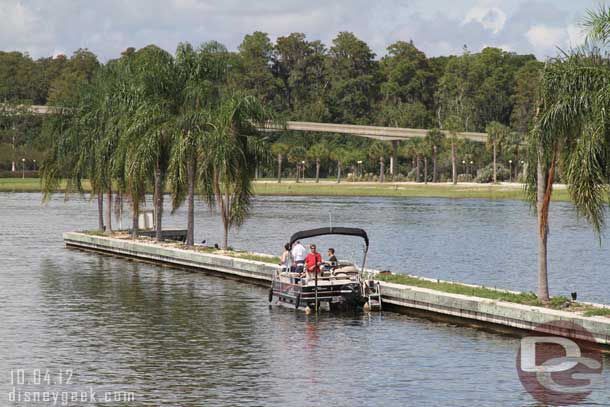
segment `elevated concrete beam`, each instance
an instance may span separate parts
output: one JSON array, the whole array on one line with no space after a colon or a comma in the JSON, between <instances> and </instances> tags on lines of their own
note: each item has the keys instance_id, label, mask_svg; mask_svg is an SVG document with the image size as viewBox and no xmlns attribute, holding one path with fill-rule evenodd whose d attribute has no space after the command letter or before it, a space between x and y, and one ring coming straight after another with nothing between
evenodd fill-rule
<instances>
[{"instance_id":1,"label":"elevated concrete beam","mask_svg":"<svg viewBox=\"0 0 610 407\"><path fill-rule=\"evenodd\" d=\"M283 131L281 130L311 132L330 133L347 134L387 141L396 141L405 140L413 138L421 138L427 136L428 129L417 129L388 127L342 124L288 121L285 128L278 126L270 126L262 130L271 131ZM471 140L477 142L487 142L487 133L463 132L458 132L456 137ZM447 131L442 131L447 137L451 134Z\"/></svg>"},{"instance_id":2,"label":"elevated concrete beam","mask_svg":"<svg viewBox=\"0 0 610 407\"><path fill-rule=\"evenodd\" d=\"M285 127L281 126L271 125L260 130L267 131L297 131L327 133L350 134L355 136L371 138L386 141L397 141L425 137L428 131L427 129L420 129L389 127L372 126L345 124L322 123L294 121L288 121ZM32 105L30 106L24 106L30 113L37 114L55 114L65 112L67 109L59 107ZM456 137L477 142L487 142L487 133L465 132L458 132ZM447 131L442 131L447 137L451 134Z\"/></svg>"}]
</instances>

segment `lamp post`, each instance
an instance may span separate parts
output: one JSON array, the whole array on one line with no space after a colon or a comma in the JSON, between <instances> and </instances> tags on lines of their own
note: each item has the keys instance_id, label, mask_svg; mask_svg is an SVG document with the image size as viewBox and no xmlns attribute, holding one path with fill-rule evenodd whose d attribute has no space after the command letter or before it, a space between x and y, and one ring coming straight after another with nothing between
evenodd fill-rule
<instances>
[{"instance_id":1,"label":"lamp post","mask_svg":"<svg viewBox=\"0 0 610 407\"><path fill-rule=\"evenodd\" d=\"M361 175L361 166L363 162L362 160L358 160L357 162L358 166L358 174L357 174L359 178Z\"/></svg>"},{"instance_id":2,"label":"lamp post","mask_svg":"<svg viewBox=\"0 0 610 407\"><path fill-rule=\"evenodd\" d=\"M36 161L34 158L33 163L33 168L34 166L33 170L35 171L37 170L36 165Z\"/></svg>"},{"instance_id":3,"label":"lamp post","mask_svg":"<svg viewBox=\"0 0 610 407\"><path fill-rule=\"evenodd\" d=\"M465 169L467 171L466 165L466 161L464 159L462 162L463 166L463 170Z\"/></svg>"},{"instance_id":4,"label":"lamp post","mask_svg":"<svg viewBox=\"0 0 610 407\"><path fill-rule=\"evenodd\" d=\"M509 160L509 182L513 183L512 182L512 160Z\"/></svg>"},{"instance_id":5,"label":"lamp post","mask_svg":"<svg viewBox=\"0 0 610 407\"><path fill-rule=\"evenodd\" d=\"M470 164L469 167L469 174L470 174L472 167L474 163L472 160L471 160L469 164ZM473 176L474 178L474 175Z\"/></svg>"},{"instance_id":6,"label":"lamp post","mask_svg":"<svg viewBox=\"0 0 610 407\"><path fill-rule=\"evenodd\" d=\"M305 166L305 161L302 161L301 163L302 167L301 166L302 175L302 179L304 183L305 181L305 176L304 172Z\"/></svg>"},{"instance_id":7,"label":"lamp post","mask_svg":"<svg viewBox=\"0 0 610 407\"><path fill-rule=\"evenodd\" d=\"M24 158L22 158L22 179L26 178L25 177L25 163L26 159Z\"/></svg>"},{"instance_id":8,"label":"lamp post","mask_svg":"<svg viewBox=\"0 0 610 407\"><path fill-rule=\"evenodd\" d=\"M526 175L526 170L525 161L521 160L520 163L522 167L523 176L525 179Z\"/></svg>"}]
</instances>

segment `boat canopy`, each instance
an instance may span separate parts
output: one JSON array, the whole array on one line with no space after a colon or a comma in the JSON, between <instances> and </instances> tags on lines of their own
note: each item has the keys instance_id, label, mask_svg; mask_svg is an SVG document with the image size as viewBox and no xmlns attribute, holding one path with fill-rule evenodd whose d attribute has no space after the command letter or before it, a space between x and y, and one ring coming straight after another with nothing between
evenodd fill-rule
<instances>
[{"instance_id":1,"label":"boat canopy","mask_svg":"<svg viewBox=\"0 0 610 407\"><path fill-rule=\"evenodd\" d=\"M317 236L328 235L337 235L358 236L363 238L365 242L367 250L369 245L369 241L367 233L362 229L358 228L338 227L326 227L324 228L320 228L308 230L300 231L292 235L290 241L290 245L299 240Z\"/></svg>"}]
</instances>

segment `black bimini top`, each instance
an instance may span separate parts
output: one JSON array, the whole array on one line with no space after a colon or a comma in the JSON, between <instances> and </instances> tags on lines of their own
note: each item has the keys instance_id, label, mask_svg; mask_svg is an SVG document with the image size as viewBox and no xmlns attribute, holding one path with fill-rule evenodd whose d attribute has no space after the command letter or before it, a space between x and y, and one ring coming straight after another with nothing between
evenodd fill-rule
<instances>
[{"instance_id":1,"label":"black bimini top","mask_svg":"<svg viewBox=\"0 0 610 407\"><path fill-rule=\"evenodd\" d=\"M336 227L327 227L325 228L320 228L302 231L297 232L291 236L290 241L290 245L299 240L317 236L328 235L337 235L358 236L363 238L365 242L367 249L369 245L369 241L367 233L362 229L358 228Z\"/></svg>"}]
</instances>

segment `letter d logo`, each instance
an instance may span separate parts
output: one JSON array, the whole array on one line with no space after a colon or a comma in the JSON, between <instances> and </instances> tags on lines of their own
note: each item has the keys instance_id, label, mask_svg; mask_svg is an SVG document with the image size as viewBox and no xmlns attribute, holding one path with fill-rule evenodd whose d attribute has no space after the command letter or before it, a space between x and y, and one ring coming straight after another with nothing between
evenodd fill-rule
<instances>
[{"instance_id":1,"label":"letter d logo","mask_svg":"<svg viewBox=\"0 0 610 407\"><path fill-rule=\"evenodd\" d=\"M544 404L560 406L575 404L585 400L591 392L595 384L599 384L601 379L602 363L600 352L586 345L587 341L566 338L560 335L578 336L580 338L589 338L593 342L593 336L581 327L566 321L554 321L537 326L535 330L536 334L522 338L517 358L517 368L519 377L525 389L537 400Z\"/></svg>"}]
</instances>

